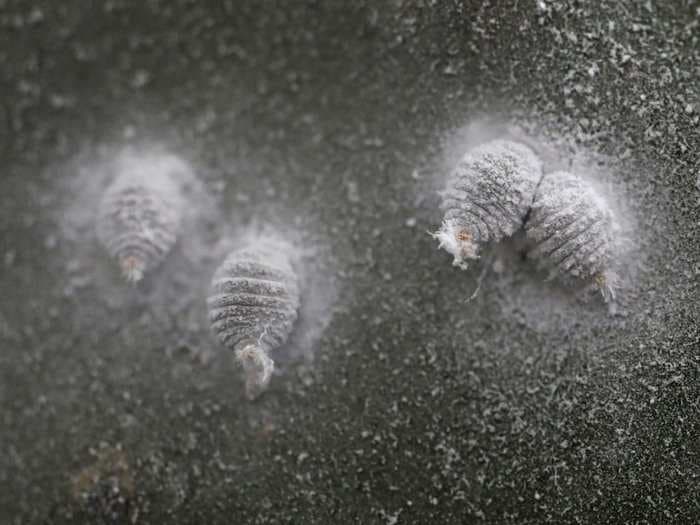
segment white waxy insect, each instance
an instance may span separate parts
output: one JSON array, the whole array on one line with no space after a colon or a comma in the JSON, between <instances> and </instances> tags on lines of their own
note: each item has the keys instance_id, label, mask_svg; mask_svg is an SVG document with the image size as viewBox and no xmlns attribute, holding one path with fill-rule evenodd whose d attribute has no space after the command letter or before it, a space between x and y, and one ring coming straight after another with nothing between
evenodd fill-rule
<instances>
[{"instance_id":1,"label":"white waxy insect","mask_svg":"<svg viewBox=\"0 0 700 525\"><path fill-rule=\"evenodd\" d=\"M286 342L295 324L300 303L298 278L292 266L290 246L283 242L265 241L249 245L230 254L214 274L208 300L209 318L213 329L222 344L235 352L236 358L243 366L246 374L246 390L249 397L254 398L267 387L275 364L270 356L271 352Z\"/></svg>"},{"instance_id":2,"label":"white waxy insect","mask_svg":"<svg viewBox=\"0 0 700 525\"><path fill-rule=\"evenodd\" d=\"M464 269L468 267L466 260L479 258L479 248L487 242L497 242L521 229L532 203L537 186L542 176L542 163L534 152L525 145L512 141L499 139L481 145L467 152L450 176L446 188L442 193L443 224L434 236L439 240L440 246L454 256L454 264Z\"/></svg>"},{"instance_id":3,"label":"white waxy insect","mask_svg":"<svg viewBox=\"0 0 700 525\"><path fill-rule=\"evenodd\" d=\"M105 192L100 205L97 220L97 230L98 238L112 257L116 259L125 278L130 282L139 282L145 273L159 264L176 243L181 226L182 201L178 185L172 178L166 165L158 165L152 170L139 169L135 166L125 165L119 174Z\"/></svg>"},{"instance_id":4,"label":"white waxy insect","mask_svg":"<svg viewBox=\"0 0 700 525\"><path fill-rule=\"evenodd\" d=\"M566 172L555 172L544 176L532 205L532 211L525 226L526 236L535 244L530 253L544 265L550 268L553 274L593 282L607 300L614 298L614 275L609 269L614 256L615 226L614 216L608 205L589 183L576 175Z\"/></svg>"}]
</instances>

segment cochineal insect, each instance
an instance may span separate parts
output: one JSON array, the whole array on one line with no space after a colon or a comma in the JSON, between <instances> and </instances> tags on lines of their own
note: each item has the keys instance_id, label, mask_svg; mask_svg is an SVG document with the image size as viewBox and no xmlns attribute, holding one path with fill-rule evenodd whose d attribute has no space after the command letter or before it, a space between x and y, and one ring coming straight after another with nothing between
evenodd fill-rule
<instances>
[{"instance_id":1,"label":"cochineal insect","mask_svg":"<svg viewBox=\"0 0 700 525\"><path fill-rule=\"evenodd\" d=\"M125 165L114 180L106 190L100 204L97 220L97 231L98 239L112 257L116 259L126 280L133 283L140 281L146 272L157 266L165 257L176 243L181 228L182 198L180 188L169 171L167 164L152 166L153 169L140 169L132 165Z\"/></svg>"},{"instance_id":2,"label":"cochineal insect","mask_svg":"<svg viewBox=\"0 0 700 525\"><path fill-rule=\"evenodd\" d=\"M454 256L454 265L464 269L468 267L467 259L478 259L480 247L489 242L497 242L511 235L522 227L531 205L539 182L542 176L542 164L537 155L527 146L510 140L498 139L475 147L466 153L450 176L445 189L441 194L442 200L441 207L444 212L443 222L439 231L433 234L439 241L439 246Z\"/></svg>"},{"instance_id":3,"label":"cochineal insect","mask_svg":"<svg viewBox=\"0 0 700 525\"><path fill-rule=\"evenodd\" d=\"M607 203L591 184L578 176L567 172L560 171L546 175L542 181L532 204L532 211L524 227L527 236L535 245L529 253L544 266L549 268L552 274L591 282L599 289L606 300L614 299L615 276L610 269L615 253L615 222L613 213Z\"/></svg>"},{"instance_id":4,"label":"cochineal insect","mask_svg":"<svg viewBox=\"0 0 700 525\"><path fill-rule=\"evenodd\" d=\"M208 299L209 317L214 332L224 346L234 351L237 360L242 364L246 377L246 391L249 398L254 398L267 388L274 368L274 362L270 356L271 352L286 343L296 321L300 303L298 277L292 265L292 247L283 242L261 241L249 245L230 254L214 274Z\"/></svg>"}]
</instances>

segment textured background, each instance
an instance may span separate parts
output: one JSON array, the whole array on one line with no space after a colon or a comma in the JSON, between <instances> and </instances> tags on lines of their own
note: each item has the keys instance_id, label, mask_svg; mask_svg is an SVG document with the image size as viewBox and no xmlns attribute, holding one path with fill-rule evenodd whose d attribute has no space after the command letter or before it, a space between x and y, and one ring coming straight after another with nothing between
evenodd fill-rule
<instances>
[{"instance_id":1,"label":"textured background","mask_svg":"<svg viewBox=\"0 0 700 525\"><path fill-rule=\"evenodd\" d=\"M417 1L168 1L40 2L0 0L0 523L583 523L687 523L700 519L699 141L700 9L696 1ZM610 185L618 189L635 227L633 256L626 262L632 277L617 311L609 314L599 301L578 302L513 257L485 279L478 299L465 304L481 268L461 273L425 232L440 224L432 190L465 125L482 117L521 125L557 144L569 144L567 154L594 153ZM292 360L259 402L244 401L240 376L211 340L200 318L217 236L251 218L296 225L318 252L318 266L334 278L336 302L328 325L314 344L314 360ZM190 163L215 200L213 216L139 290L129 290L95 244L90 226L66 227L66 218L88 216L95 196L86 190L115 150L128 146L174 151ZM111 518L99 510L110 498L84 480L111 473L124 501ZM74 494L87 487L94 497L85 505Z\"/></svg>"}]
</instances>

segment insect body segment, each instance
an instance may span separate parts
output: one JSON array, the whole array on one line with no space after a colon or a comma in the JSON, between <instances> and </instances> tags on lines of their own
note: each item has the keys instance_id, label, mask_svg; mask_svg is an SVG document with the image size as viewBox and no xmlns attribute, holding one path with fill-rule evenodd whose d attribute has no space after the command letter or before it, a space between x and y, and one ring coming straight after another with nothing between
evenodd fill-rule
<instances>
[{"instance_id":1,"label":"insect body segment","mask_svg":"<svg viewBox=\"0 0 700 525\"><path fill-rule=\"evenodd\" d=\"M289 257L290 247L283 243L263 242L232 252L215 273L208 302L210 322L214 331L223 345L235 351L236 357L243 366L247 377L246 389L249 397L256 397L268 384L275 364L269 356L270 352L286 343L295 323L299 306L298 279Z\"/></svg>"}]
</instances>

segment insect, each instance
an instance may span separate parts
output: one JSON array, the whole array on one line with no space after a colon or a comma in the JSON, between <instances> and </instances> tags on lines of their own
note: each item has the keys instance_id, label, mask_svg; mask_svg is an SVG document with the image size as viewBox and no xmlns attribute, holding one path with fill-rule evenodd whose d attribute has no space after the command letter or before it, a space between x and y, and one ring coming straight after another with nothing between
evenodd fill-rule
<instances>
[{"instance_id":1,"label":"insect","mask_svg":"<svg viewBox=\"0 0 700 525\"><path fill-rule=\"evenodd\" d=\"M159 264L176 243L181 225L181 200L178 186L166 170L145 171L127 167L122 170L105 192L100 205L97 220L97 237L111 256L116 259L126 280L133 283L140 281L145 273Z\"/></svg>"},{"instance_id":2,"label":"insect","mask_svg":"<svg viewBox=\"0 0 700 525\"><path fill-rule=\"evenodd\" d=\"M286 342L294 326L300 302L298 278L292 266L290 246L280 242L266 241L251 244L230 254L214 274L208 301L209 317L213 330L222 344L234 351L237 360L242 364L246 377L246 391L249 398L256 398L268 385L274 368L274 363L269 354Z\"/></svg>"},{"instance_id":3,"label":"insect","mask_svg":"<svg viewBox=\"0 0 700 525\"><path fill-rule=\"evenodd\" d=\"M538 184L542 176L542 164L536 154L525 145L508 140L499 139L481 145L467 152L449 177L446 188L441 195L442 199L441 208L445 212L441 229L433 235L439 242L439 246L454 256L454 265L464 269L468 268L467 259L478 259L480 247L488 242L497 242L521 229L529 210Z\"/></svg>"},{"instance_id":4,"label":"insect","mask_svg":"<svg viewBox=\"0 0 700 525\"><path fill-rule=\"evenodd\" d=\"M526 236L535 244L529 253L551 270L552 274L591 282L599 289L606 300L614 299L615 278L610 266L614 255L615 223L613 214L606 202L587 181L571 173L561 171L546 175L542 181L533 204L530 216L525 225Z\"/></svg>"},{"instance_id":5,"label":"insect","mask_svg":"<svg viewBox=\"0 0 700 525\"><path fill-rule=\"evenodd\" d=\"M134 473L127 459L125 452L119 446L113 448L101 442L99 449L95 452L96 458L94 463L85 467L71 478L71 485L73 500L77 504L75 509L77 514L87 522L92 523L134 523L139 513L139 501Z\"/></svg>"}]
</instances>

